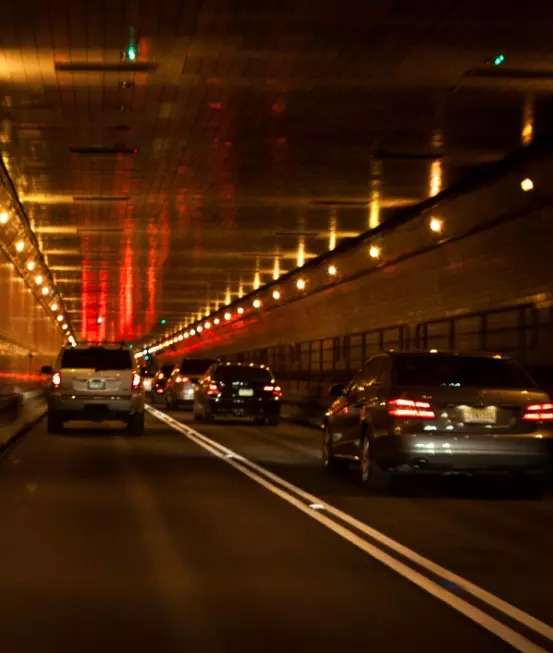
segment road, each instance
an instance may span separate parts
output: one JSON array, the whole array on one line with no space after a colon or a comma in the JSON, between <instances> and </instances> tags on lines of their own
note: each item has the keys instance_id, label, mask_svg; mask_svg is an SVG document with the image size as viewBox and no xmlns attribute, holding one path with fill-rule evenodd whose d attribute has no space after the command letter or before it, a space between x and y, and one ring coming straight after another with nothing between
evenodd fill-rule
<instances>
[{"instance_id":1,"label":"road","mask_svg":"<svg viewBox=\"0 0 553 653\"><path fill-rule=\"evenodd\" d=\"M503 497L497 492L461 484L416 486L394 496L372 496L358 488L352 475L326 476L319 467L317 431L298 426L260 427L235 423L192 426L211 441L192 441L177 425L189 422L189 413L172 411L168 424L149 414L145 436L133 438L113 427L68 429L62 436L47 435L42 421L0 457L0 643L3 653L37 651L153 650L158 651L344 651L349 646L381 651L531 650L529 640L548 650L553 642L467 592L466 588L411 562L407 572L401 570L406 557L393 553L394 563L375 559L387 548L331 516L331 506L470 581L546 623L553 623L553 603L550 599L553 500L527 501ZM494 623L523 637L514 647L492 631ZM323 507L298 499L297 490L278 479L315 495ZM477 622L481 613L493 623L489 628ZM235 456L218 447L217 442L235 452ZM468 601L470 614L461 614Z\"/></svg>"}]
</instances>

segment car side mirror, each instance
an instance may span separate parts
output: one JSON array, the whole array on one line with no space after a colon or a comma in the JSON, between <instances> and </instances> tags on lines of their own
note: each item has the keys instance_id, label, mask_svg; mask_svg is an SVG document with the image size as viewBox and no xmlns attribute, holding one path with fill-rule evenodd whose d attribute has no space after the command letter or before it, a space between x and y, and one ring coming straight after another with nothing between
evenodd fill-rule
<instances>
[{"instance_id":1,"label":"car side mirror","mask_svg":"<svg viewBox=\"0 0 553 653\"><path fill-rule=\"evenodd\" d=\"M330 386L329 391L329 395L332 397L339 397L343 395L344 394L345 386L344 384L334 384Z\"/></svg>"},{"instance_id":2,"label":"car side mirror","mask_svg":"<svg viewBox=\"0 0 553 653\"><path fill-rule=\"evenodd\" d=\"M45 365L40 368L40 370L41 374L48 375L52 375L53 373L53 367L50 365Z\"/></svg>"}]
</instances>

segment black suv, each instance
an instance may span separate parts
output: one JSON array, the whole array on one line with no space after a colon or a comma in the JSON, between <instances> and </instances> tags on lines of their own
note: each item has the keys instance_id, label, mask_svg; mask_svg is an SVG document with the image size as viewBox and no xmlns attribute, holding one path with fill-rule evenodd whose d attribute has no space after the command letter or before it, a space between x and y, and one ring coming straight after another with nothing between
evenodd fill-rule
<instances>
[{"instance_id":1,"label":"black suv","mask_svg":"<svg viewBox=\"0 0 553 653\"><path fill-rule=\"evenodd\" d=\"M280 415L280 402L282 395L281 389L277 384L270 369L263 365L232 363L216 363L210 367L202 379L197 389L194 402L194 419L212 423L217 417L234 418L249 418L258 423L274 425L278 424Z\"/></svg>"}]
</instances>

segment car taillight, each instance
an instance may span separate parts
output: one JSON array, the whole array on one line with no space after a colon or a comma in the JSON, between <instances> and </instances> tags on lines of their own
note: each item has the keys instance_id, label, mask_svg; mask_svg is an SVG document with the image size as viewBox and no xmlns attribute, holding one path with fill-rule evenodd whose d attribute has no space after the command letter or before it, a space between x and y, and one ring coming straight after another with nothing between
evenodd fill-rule
<instances>
[{"instance_id":1,"label":"car taillight","mask_svg":"<svg viewBox=\"0 0 553 653\"><path fill-rule=\"evenodd\" d=\"M61 383L61 375L59 372L55 372L52 376L52 385L56 388L60 387Z\"/></svg>"},{"instance_id":2,"label":"car taillight","mask_svg":"<svg viewBox=\"0 0 553 653\"><path fill-rule=\"evenodd\" d=\"M186 383L190 381L191 380L187 377L181 377L180 375L175 378L175 382L178 383Z\"/></svg>"},{"instance_id":3,"label":"car taillight","mask_svg":"<svg viewBox=\"0 0 553 653\"><path fill-rule=\"evenodd\" d=\"M534 404L526 406L525 412L522 419L526 421L546 421L550 422L553 421L553 403L542 403L538 404Z\"/></svg>"},{"instance_id":4,"label":"car taillight","mask_svg":"<svg viewBox=\"0 0 553 653\"><path fill-rule=\"evenodd\" d=\"M136 390L140 388L142 381L140 374L136 373L133 373L132 382L132 388Z\"/></svg>"},{"instance_id":5,"label":"car taillight","mask_svg":"<svg viewBox=\"0 0 553 653\"><path fill-rule=\"evenodd\" d=\"M210 395L218 394L220 390L219 391L219 387L217 383L210 383L207 390L207 394Z\"/></svg>"},{"instance_id":6,"label":"car taillight","mask_svg":"<svg viewBox=\"0 0 553 653\"><path fill-rule=\"evenodd\" d=\"M282 396L282 391L280 387L280 386L269 385L265 385L263 388L264 391L273 393L273 395L280 397Z\"/></svg>"},{"instance_id":7,"label":"car taillight","mask_svg":"<svg viewBox=\"0 0 553 653\"><path fill-rule=\"evenodd\" d=\"M164 376L163 373L159 373L158 379L161 380L165 377Z\"/></svg>"},{"instance_id":8,"label":"car taillight","mask_svg":"<svg viewBox=\"0 0 553 653\"><path fill-rule=\"evenodd\" d=\"M388 415L395 417L409 419L427 419L429 420L436 419L435 413L428 402L407 399L400 398L387 401Z\"/></svg>"}]
</instances>

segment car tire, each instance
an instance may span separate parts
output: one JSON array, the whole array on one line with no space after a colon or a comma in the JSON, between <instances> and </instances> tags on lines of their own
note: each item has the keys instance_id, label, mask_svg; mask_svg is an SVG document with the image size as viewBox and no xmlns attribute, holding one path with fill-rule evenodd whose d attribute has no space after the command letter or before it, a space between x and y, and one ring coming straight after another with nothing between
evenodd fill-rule
<instances>
[{"instance_id":1,"label":"car tire","mask_svg":"<svg viewBox=\"0 0 553 653\"><path fill-rule=\"evenodd\" d=\"M211 408L205 407L204 406L203 413L203 420L205 423L209 423L211 424L215 422L215 417Z\"/></svg>"},{"instance_id":2,"label":"car tire","mask_svg":"<svg viewBox=\"0 0 553 653\"><path fill-rule=\"evenodd\" d=\"M329 472L337 472L342 471L348 466L348 461L335 457L333 450L330 432L326 425L323 433L322 448L321 452L323 468Z\"/></svg>"},{"instance_id":3,"label":"car tire","mask_svg":"<svg viewBox=\"0 0 553 653\"><path fill-rule=\"evenodd\" d=\"M127 424L127 430L129 434L137 436L144 434L144 411L139 413L134 413L130 415Z\"/></svg>"},{"instance_id":4,"label":"car tire","mask_svg":"<svg viewBox=\"0 0 553 653\"><path fill-rule=\"evenodd\" d=\"M64 425L63 420L60 415L57 411L48 410L47 417L47 432L50 434L58 434L63 432Z\"/></svg>"},{"instance_id":5,"label":"car tire","mask_svg":"<svg viewBox=\"0 0 553 653\"><path fill-rule=\"evenodd\" d=\"M385 492L391 490L393 479L392 473L388 471L382 470L372 456L372 440L367 432L361 438L361 451L359 469L359 481L362 487L373 490Z\"/></svg>"}]
</instances>

